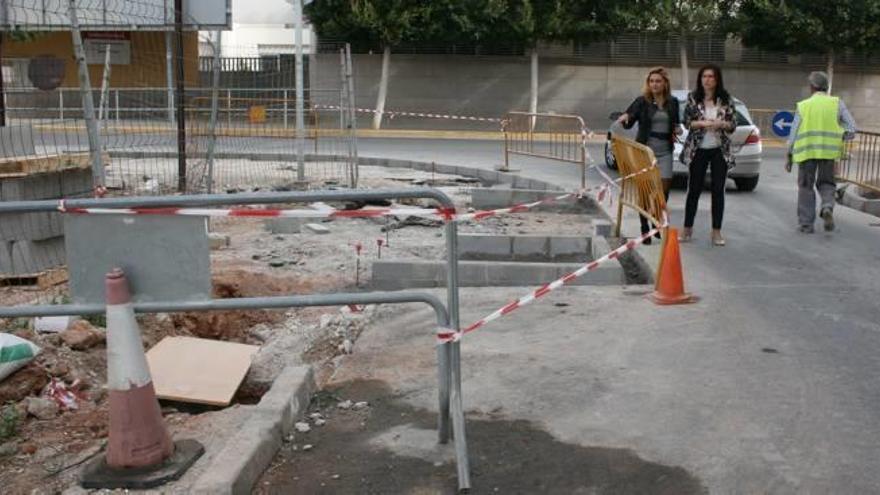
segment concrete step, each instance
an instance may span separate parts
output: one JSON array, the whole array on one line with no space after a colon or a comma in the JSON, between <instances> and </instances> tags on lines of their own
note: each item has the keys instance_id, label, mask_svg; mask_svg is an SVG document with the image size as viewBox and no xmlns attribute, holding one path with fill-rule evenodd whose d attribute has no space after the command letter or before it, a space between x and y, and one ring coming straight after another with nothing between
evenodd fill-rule
<instances>
[{"instance_id":1,"label":"concrete step","mask_svg":"<svg viewBox=\"0 0 880 495\"><path fill-rule=\"evenodd\" d=\"M531 287L539 286L557 279L579 268L583 264L575 263L542 263L520 262L460 261L459 266L459 282L462 287L514 286ZM381 290L396 290L410 288L444 287L446 283L446 263L442 261L393 261L377 260L372 263L372 287ZM618 261L612 261L600 266L596 270L572 282L572 285L622 285L624 281L624 273Z\"/></svg>"}]
</instances>

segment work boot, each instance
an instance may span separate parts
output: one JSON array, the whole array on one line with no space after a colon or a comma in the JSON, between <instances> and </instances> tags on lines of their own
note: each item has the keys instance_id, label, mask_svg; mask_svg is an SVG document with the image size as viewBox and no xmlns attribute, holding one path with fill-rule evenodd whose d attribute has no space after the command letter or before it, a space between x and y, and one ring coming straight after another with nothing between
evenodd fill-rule
<instances>
[{"instance_id":1,"label":"work boot","mask_svg":"<svg viewBox=\"0 0 880 495\"><path fill-rule=\"evenodd\" d=\"M824 230L827 232L834 231L835 227L833 216L833 212L830 207L826 207L821 209L820 213L820 217L824 220Z\"/></svg>"}]
</instances>

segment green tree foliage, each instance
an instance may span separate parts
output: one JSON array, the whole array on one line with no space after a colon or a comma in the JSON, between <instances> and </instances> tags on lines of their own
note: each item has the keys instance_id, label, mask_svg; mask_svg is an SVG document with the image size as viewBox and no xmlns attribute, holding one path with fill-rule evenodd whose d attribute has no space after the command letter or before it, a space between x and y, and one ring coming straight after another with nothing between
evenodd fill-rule
<instances>
[{"instance_id":1,"label":"green tree foliage","mask_svg":"<svg viewBox=\"0 0 880 495\"><path fill-rule=\"evenodd\" d=\"M737 27L744 44L748 46L797 54L816 53L826 55L828 75L833 79L835 55L849 51L868 54L880 48L880 0L838 0L831 2L807 0L743 0L739 8Z\"/></svg>"},{"instance_id":2,"label":"green tree foliage","mask_svg":"<svg viewBox=\"0 0 880 495\"><path fill-rule=\"evenodd\" d=\"M760 48L798 53L814 53L827 54L829 49L839 52L849 49L858 52L870 52L880 47L880 0L837 0L830 3L810 0L744 0L739 10L738 25L744 44Z\"/></svg>"}]
</instances>

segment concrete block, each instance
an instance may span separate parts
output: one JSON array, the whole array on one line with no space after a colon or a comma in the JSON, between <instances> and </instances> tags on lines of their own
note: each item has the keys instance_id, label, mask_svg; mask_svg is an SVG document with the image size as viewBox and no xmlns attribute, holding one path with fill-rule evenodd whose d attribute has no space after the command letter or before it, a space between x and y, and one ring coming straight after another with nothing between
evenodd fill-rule
<instances>
[{"instance_id":1,"label":"concrete block","mask_svg":"<svg viewBox=\"0 0 880 495\"><path fill-rule=\"evenodd\" d=\"M0 275L9 275L13 274L12 249L12 241L4 241L0 240Z\"/></svg>"},{"instance_id":2,"label":"concrete block","mask_svg":"<svg viewBox=\"0 0 880 495\"><path fill-rule=\"evenodd\" d=\"M310 397L316 387L313 370L310 366L291 366L285 367L273 383L271 388L261 399L254 414L264 417L267 421L271 421L275 418L280 418L280 426L282 434L286 436L292 431L294 424L306 410L309 404Z\"/></svg>"},{"instance_id":3,"label":"concrete block","mask_svg":"<svg viewBox=\"0 0 880 495\"><path fill-rule=\"evenodd\" d=\"M460 262L458 268L458 273L460 286L485 286L489 283L487 262ZM443 269L443 276L441 280L442 284L446 283L445 269Z\"/></svg>"},{"instance_id":4,"label":"concrete block","mask_svg":"<svg viewBox=\"0 0 880 495\"><path fill-rule=\"evenodd\" d=\"M289 234L300 233L302 226L307 220L300 218L272 218L266 220L264 223L264 228L273 234Z\"/></svg>"},{"instance_id":5,"label":"concrete block","mask_svg":"<svg viewBox=\"0 0 880 495\"><path fill-rule=\"evenodd\" d=\"M66 260L64 237L56 237L50 239L35 241L25 240L13 241L11 251L12 265L11 274L15 275L36 273L65 264Z\"/></svg>"},{"instance_id":6,"label":"concrete block","mask_svg":"<svg viewBox=\"0 0 880 495\"><path fill-rule=\"evenodd\" d=\"M203 494L250 494L255 483L272 461L281 445L283 436L290 433L294 420L305 413L315 386L311 368L290 366L284 369L267 393L253 410L252 414L241 430L236 433L213 459L192 488L192 493Z\"/></svg>"},{"instance_id":7,"label":"concrete block","mask_svg":"<svg viewBox=\"0 0 880 495\"><path fill-rule=\"evenodd\" d=\"M66 198L70 197L85 196L91 196L93 189L93 184L92 173L90 169L71 169L62 171L60 175L61 191L61 196Z\"/></svg>"},{"instance_id":8,"label":"concrete block","mask_svg":"<svg viewBox=\"0 0 880 495\"><path fill-rule=\"evenodd\" d=\"M0 200L5 201L20 201L29 200L52 199L60 198L62 194L61 177L60 173L53 173L49 174L42 174L19 178L0 179Z\"/></svg>"},{"instance_id":9,"label":"concrete block","mask_svg":"<svg viewBox=\"0 0 880 495\"><path fill-rule=\"evenodd\" d=\"M595 219L595 217L592 221L592 234L593 238L600 237L610 237L612 233L612 224L610 221L602 219Z\"/></svg>"},{"instance_id":10,"label":"concrete block","mask_svg":"<svg viewBox=\"0 0 880 495\"><path fill-rule=\"evenodd\" d=\"M476 188L471 190L472 203L475 208L482 209L500 208L509 206L513 204L531 202L557 195L554 192L544 191L509 189L486 189Z\"/></svg>"},{"instance_id":11,"label":"concrete block","mask_svg":"<svg viewBox=\"0 0 880 495\"><path fill-rule=\"evenodd\" d=\"M553 258L579 256L589 257L591 253L591 245L590 238L584 237L551 237L549 240L549 256Z\"/></svg>"},{"instance_id":12,"label":"concrete block","mask_svg":"<svg viewBox=\"0 0 880 495\"><path fill-rule=\"evenodd\" d=\"M307 230L314 234L324 235L330 233L330 229L320 224L310 223L303 225Z\"/></svg>"},{"instance_id":13,"label":"concrete block","mask_svg":"<svg viewBox=\"0 0 880 495\"><path fill-rule=\"evenodd\" d=\"M598 259L610 253L611 249L609 244L606 238L602 236L593 236L591 239L592 259Z\"/></svg>"},{"instance_id":14,"label":"concrete block","mask_svg":"<svg viewBox=\"0 0 880 495\"><path fill-rule=\"evenodd\" d=\"M485 259L499 257L509 257L513 254L512 239L510 236L501 236L486 234L460 234L458 238L459 242L459 255L460 259Z\"/></svg>"},{"instance_id":15,"label":"concrete block","mask_svg":"<svg viewBox=\"0 0 880 495\"><path fill-rule=\"evenodd\" d=\"M47 212L34 212L30 213L8 213L0 214L0 240L43 240L63 235L64 231L62 221L59 213Z\"/></svg>"},{"instance_id":16,"label":"concrete block","mask_svg":"<svg viewBox=\"0 0 880 495\"><path fill-rule=\"evenodd\" d=\"M221 249L230 245L230 237L227 235L216 233L209 233L208 238L209 246L211 250L217 250Z\"/></svg>"},{"instance_id":17,"label":"concrete block","mask_svg":"<svg viewBox=\"0 0 880 495\"><path fill-rule=\"evenodd\" d=\"M548 237L542 236L514 236L512 243L514 257L546 257L549 253L549 246L550 242Z\"/></svg>"}]
</instances>

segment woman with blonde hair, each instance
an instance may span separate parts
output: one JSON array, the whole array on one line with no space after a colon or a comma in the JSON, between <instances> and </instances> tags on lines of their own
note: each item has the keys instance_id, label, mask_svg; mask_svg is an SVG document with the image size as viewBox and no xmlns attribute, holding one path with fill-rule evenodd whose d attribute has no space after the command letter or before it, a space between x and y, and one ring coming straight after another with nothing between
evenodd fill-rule
<instances>
[{"instance_id":1,"label":"woman with blonde hair","mask_svg":"<svg viewBox=\"0 0 880 495\"><path fill-rule=\"evenodd\" d=\"M673 149L675 136L681 132L678 100L671 95L670 81L666 69L662 67L649 69L643 88L643 94L635 99L623 114L615 122L627 129L638 123L636 141L651 148L657 160L665 196L668 198L673 176ZM640 215L641 229L642 234L647 233L650 229L647 219ZM650 238L645 242L650 245Z\"/></svg>"}]
</instances>

